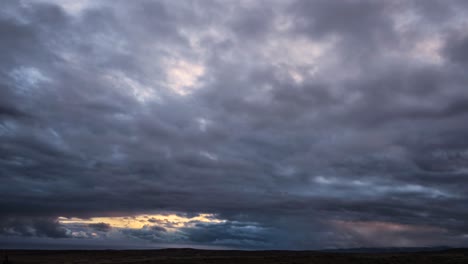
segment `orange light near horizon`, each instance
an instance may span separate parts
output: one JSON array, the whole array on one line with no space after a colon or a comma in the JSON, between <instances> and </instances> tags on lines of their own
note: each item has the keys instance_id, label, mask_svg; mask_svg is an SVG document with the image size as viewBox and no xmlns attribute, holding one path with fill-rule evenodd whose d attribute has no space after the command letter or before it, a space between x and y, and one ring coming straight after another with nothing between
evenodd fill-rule
<instances>
[{"instance_id":1,"label":"orange light near horizon","mask_svg":"<svg viewBox=\"0 0 468 264\"><path fill-rule=\"evenodd\" d=\"M349 237L356 239L369 246L386 247L391 246L396 247L430 246L441 242L436 239L448 231L447 230L439 227L424 225L401 224L401 223L378 221L348 221L336 220L331 222L336 231Z\"/></svg>"},{"instance_id":2,"label":"orange light near horizon","mask_svg":"<svg viewBox=\"0 0 468 264\"><path fill-rule=\"evenodd\" d=\"M194 217L185 217L174 214L144 214L140 215L115 217L93 217L88 219L59 217L58 220L60 223L65 225L70 224L87 224L106 223L110 225L114 228L119 228L140 229L146 226L153 226L155 225L163 227L169 230L174 230L180 228L193 226L196 222L213 223L220 223L225 222L225 220L217 219L213 214L200 214Z\"/></svg>"}]
</instances>

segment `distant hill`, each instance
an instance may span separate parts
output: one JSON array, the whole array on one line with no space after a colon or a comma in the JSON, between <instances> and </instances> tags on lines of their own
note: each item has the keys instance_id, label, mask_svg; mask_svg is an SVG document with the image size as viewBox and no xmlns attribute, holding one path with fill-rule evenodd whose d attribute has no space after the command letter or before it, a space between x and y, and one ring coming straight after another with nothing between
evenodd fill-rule
<instances>
[{"instance_id":1,"label":"distant hill","mask_svg":"<svg viewBox=\"0 0 468 264\"><path fill-rule=\"evenodd\" d=\"M341 253L393 253L416 252L433 252L444 251L448 250L453 249L453 248L445 246L439 246L437 247L395 247L373 248L355 248L337 249L333 249L319 250L320 252Z\"/></svg>"}]
</instances>

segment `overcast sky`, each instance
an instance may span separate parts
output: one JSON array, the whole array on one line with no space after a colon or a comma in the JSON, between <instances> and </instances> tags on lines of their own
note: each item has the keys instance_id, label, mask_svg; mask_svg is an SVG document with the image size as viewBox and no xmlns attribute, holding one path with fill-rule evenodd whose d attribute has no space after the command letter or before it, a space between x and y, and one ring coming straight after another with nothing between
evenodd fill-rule
<instances>
[{"instance_id":1,"label":"overcast sky","mask_svg":"<svg viewBox=\"0 0 468 264\"><path fill-rule=\"evenodd\" d=\"M356 247L468 246L468 2L462 0L378 1L315 0L293 1L274 0L186 1L1 0L0 5L0 247L31 248L136 248L183 247L259 249L312 249Z\"/></svg>"}]
</instances>

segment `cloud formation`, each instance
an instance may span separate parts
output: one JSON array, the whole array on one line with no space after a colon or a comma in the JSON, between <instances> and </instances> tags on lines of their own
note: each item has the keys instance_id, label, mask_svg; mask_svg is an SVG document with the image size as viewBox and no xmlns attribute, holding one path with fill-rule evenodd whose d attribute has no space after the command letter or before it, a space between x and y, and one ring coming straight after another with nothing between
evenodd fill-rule
<instances>
[{"instance_id":1,"label":"cloud formation","mask_svg":"<svg viewBox=\"0 0 468 264\"><path fill-rule=\"evenodd\" d=\"M17 244L42 243L44 237L59 238L73 245L92 245L96 240L116 247L189 246L249 248L313 249L338 247L468 245L467 205L468 149L468 79L466 73L468 62L467 4L463 1L272 1L267 4L259 1L101 1L5 0L0 5L0 232L2 246L15 236ZM124 217L135 222L127 227L119 225ZM111 222L88 222L94 218L105 218ZM64 219L81 219L72 223Z\"/></svg>"}]
</instances>

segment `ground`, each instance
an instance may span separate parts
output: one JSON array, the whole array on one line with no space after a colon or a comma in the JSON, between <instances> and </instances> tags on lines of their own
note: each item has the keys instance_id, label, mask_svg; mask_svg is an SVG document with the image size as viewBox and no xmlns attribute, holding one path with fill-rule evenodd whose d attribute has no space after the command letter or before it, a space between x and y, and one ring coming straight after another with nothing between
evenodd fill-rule
<instances>
[{"instance_id":1,"label":"ground","mask_svg":"<svg viewBox=\"0 0 468 264\"><path fill-rule=\"evenodd\" d=\"M161 264L170 263L174 264L183 263L221 263L226 264L243 263L247 264L252 263L298 264L303 263L323 264L360 263L422 263L426 264L435 263L441 264L448 263L468 263L468 249L457 249L438 252L386 253L329 253L309 251L221 251L205 250L183 249L164 249L162 250L122 250L56 251L9 250L5 252L8 256L9 264L34 263L71 263L148 263L156 263Z\"/></svg>"}]
</instances>

